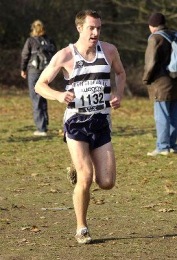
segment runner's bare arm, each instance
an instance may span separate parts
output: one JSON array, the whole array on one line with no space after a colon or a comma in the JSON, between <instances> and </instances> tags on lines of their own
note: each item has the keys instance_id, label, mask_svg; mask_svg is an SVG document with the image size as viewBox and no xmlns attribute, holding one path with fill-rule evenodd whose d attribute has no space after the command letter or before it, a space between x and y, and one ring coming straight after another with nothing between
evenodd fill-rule
<instances>
[{"instance_id":1,"label":"runner's bare arm","mask_svg":"<svg viewBox=\"0 0 177 260\"><path fill-rule=\"evenodd\" d=\"M56 90L52 89L49 85L57 75L61 69L65 67L65 61L67 57L66 52L65 50L61 50L55 54L50 63L44 70L41 74L35 86L35 91L43 97L50 100L58 100L59 102L68 104L70 102L74 99L74 94L71 92L67 91L63 92Z\"/></svg>"},{"instance_id":2,"label":"runner's bare arm","mask_svg":"<svg viewBox=\"0 0 177 260\"><path fill-rule=\"evenodd\" d=\"M112 64L112 68L114 69L115 75L115 82L118 95L121 99L122 99L124 91L125 84L126 80L126 76L125 71L122 64L119 54L116 48L114 52L115 53L114 56Z\"/></svg>"},{"instance_id":3,"label":"runner's bare arm","mask_svg":"<svg viewBox=\"0 0 177 260\"><path fill-rule=\"evenodd\" d=\"M111 51L112 61L112 69L114 70L115 76L115 85L112 89L112 98L110 102L111 107L114 109L116 109L120 107L120 103L123 96L126 79L126 76L125 71L123 66L118 52L116 47L114 45Z\"/></svg>"}]
</instances>

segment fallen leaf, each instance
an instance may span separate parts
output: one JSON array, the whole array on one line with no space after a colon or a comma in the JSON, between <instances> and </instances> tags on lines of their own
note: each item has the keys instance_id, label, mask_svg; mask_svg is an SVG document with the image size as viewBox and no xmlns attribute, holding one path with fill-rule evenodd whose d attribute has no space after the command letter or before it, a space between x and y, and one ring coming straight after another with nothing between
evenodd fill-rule
<instances>
[{"instance_id":1,"label":"fallen leaf","mask_svg":"<svg viewBox=\"0 0 177 260\"><path fill-rule=\"evenodd\" d=\"M60 191L57 189L51 189L50 192L53 193L58 193Z\"/></svg>"},{"instance_id":2,"label":"fallen leaf","mask_svg":"<svg viewBox=\"0 0 177 260\"><path fill-rule=\"evenodd\" d=\"M10 224L10 220L8 219L2 218L1 217L0 222L5 222L6 224Z\"/></svg>"},{"instance_id":3,"label":"fallen leaf","mask_svg":"<svg viewBox=\"0 0 177 260\"><path fill-rule=\"evenodd\" d=\"M29 230L32 232L36 233L41 231L38 227L34 226L31 226L33 227Z\"/></svg>"},{"instance_id":4,"label":"fallen leaf","mask_svg":"<svg viewBox=\"0 0 177 260\"><path fill-rule=\"evenodd\" d=\"M96 199L98 200L93 199L93 203L97 205L101 205L105 203L104 200L105 199Z\"/></svg>"},{"instance_id":5,"label":"fallen leaf","mask_svg":"<svg viewBox=\"0 0 177 260\"><path fill-rule=\"evenodd\" d=\"M2 207L0 207L0 210L8 211L8 208Z\"/></svg>"},{"instance_id":6,"label":"fallen leaf","mask_svg":"<svg viewBox=\"0 0 177 260\"><path fill-rule=\"evenodd\" d=\"M23 243L27 243L28 242L26 238L25 238L18 240L18 242L19 244Z\"/></svg>"},{"instance_id":7,"label":"fallen leaf","mask_svg":"<svg viewBox=\"0 0 177 260\"><path fill-rule=\"evenodd\" d=\"M172 209L167 209L163 208L165 209L159 209L159 212L172 212L176 210Z\"/></svg>"},{"instance_id":8,"label":"fallen leaf","mask_svg":"<svg viewBox=\"0 0 177 260\"><path fill-rule=\"evenodd\" d=\"M21 228L22 231L26 230L30 230L30 226L26 226Z\"/></svg>"}]
</instances>

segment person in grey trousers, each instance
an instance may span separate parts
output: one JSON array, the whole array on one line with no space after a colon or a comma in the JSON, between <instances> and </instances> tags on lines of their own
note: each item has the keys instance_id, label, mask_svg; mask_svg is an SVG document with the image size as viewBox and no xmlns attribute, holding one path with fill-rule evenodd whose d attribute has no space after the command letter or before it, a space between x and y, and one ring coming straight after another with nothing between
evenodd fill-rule
<instances>
[{"instance_id":1,"label":"person in grey trousers","mask_svg":"<svg viewBox=\"0 0 177 260\"><path fill-rule=\"evenodd\" d=\"M50 58L56 53L56 46L53 40L48 37L45 30L44 24L40 20L36 20L32 23L31 28L30 37L28 37L26 41L22 50L21 57L21 77L27 79L30 97L32 102L33 110L33 116L36 129L33 134L36 136L47 136L48 127L49 121L48 111L47 100L38 94L34 91L34 87L40 75L44 68L37 66L34 54L37 52L42 41L45 42L50 40L50 49L51 47Z\"/></svg>"}]
</instances>

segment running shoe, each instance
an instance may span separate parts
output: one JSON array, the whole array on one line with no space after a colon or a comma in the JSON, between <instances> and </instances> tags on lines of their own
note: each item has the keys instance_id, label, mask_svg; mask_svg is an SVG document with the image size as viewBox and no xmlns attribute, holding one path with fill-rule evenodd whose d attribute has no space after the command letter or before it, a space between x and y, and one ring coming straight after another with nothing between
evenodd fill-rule
<instances>
[{"instance_id":1,"label":"running shoe","mask_svg":"<svg viewBox=\"0 0 177 260\"><path fill-rule=\"evenodd\" d=\"M149 152L148 151L147 156L151 156L164 155L165 156L169 154L169 151L167 150L157 151L159 150L155 150L151 152Z\"/></svg>"},{"instance_id":2,"label":"running shoe","mask_svg":"<svg viewBox=\"0 0 177 260\"><path fill-rule=\"evenodd\" d=\"M36 136L47 136L47 132L43 131L38 131L38 130L34 132L33 135Z\"/></svg>"},{"instance_id":3,"label":"running shoe","mask_svg":"<svg viewBox=\"0 0 177 260\"><path fill-rule=\"evenodd\" d=\"M76 239L79 244L87 244L91 243L92 240L89 233L87 228L83 228L77 232L75 236Z\"/></svg>"},{"instance_id":4,"label":"running shoe","mask_svg":"<svg viewBox=\"0 0 177 260\"><path fill-rule=\"evenodd\" d=\"M72 167L67 167L67 178L69 182L73 185L75 185L77 182L77 173L74 167L75 166L70 166Z\"/></svg>"}]
</instances>

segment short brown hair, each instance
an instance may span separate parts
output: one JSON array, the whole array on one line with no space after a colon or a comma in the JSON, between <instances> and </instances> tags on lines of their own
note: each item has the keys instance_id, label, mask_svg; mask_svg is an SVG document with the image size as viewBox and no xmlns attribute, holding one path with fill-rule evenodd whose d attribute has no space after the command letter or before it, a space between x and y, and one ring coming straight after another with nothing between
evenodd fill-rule
<instances>
[{"instance_id":1,"label":"short brown hair","mask_svg":"<svg viewBox=\"0 0 177 260\"><path fill-rule=\"evenodd\" d=\"M89 16L90 16L97 19L101 19L101 18L100 14L96 11L89 9L87 10L83 10L77 13L76 17L75 18L75 25L77 26L79 24L83 25L84 22L86 17Z\"/></svg>"},{"instance_id":2,"label":"short brown hair","mask_svg":"<svg viewBox=\"0 0 177 260\"><path fill-rule=\"evenodd\" d=\"M166 21L165 16L161 13L153 13L149 18L148 23L150 26L157 27L160 25L165 25Z\"/></svg>"}]
</instances>

